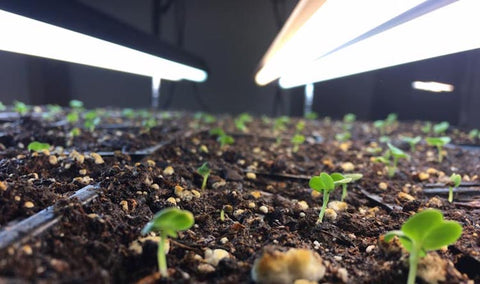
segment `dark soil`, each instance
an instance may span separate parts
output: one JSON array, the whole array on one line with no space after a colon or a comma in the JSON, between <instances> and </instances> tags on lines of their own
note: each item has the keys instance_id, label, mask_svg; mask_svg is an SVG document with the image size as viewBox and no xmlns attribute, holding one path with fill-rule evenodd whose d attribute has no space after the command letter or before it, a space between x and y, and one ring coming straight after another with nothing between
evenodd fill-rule
<instances>
[{"instance_id":1,"label":"dark soil","mask_svg":"<svg viewBox=\"0 0 480 284\"><path fill-rule=\"evenodd\" d=\"M424 144L418 145L414 154L399 139L403 136L421 135L418 123L402 123L390 133L391 142L403 149L412 157L408 160L401 160L396 175L388 179L383 165L372 161L374 155L367 150L379 136L370 123L355 123L352 130L352 140L338 143L333 137L343 129L340 122L308 121L303 132L307 140L295 154L290 143L297 120L291 121L283 131L273 131L272 124L258 118L248 124L248 134L235 129L232 118L226 117L211 126L188 117L179 117L167 121L139 137L142 128L134 127L115 138L109 134L120 130L101 128L74 139L70 146L56 134L42 136L43 121L33 135L21 129L25 124L9 125L6 133L25 133L24 137L10 134L0 164L0 179L8 186L0 192L0 224L3 228L54 203L60 221L51 228L21 244L13 244L0 252L0 282L31 282L128 283L154 278L156 271L156 243L142 238L140 230L158 210L176 205L192 212L195 217L195 226L170 241L170 251L167 256L170 276L159 281L173 283L251 283L250 271L254 261L267 248L308 248L320 254L328 270L321 283L343 283L338 269L346 268L349 283L405 283L408 270L400 249L388 250L380 237L389 230L399 229L405 220L420 209L430 207L441 209L446 218L461 222L464 231L461 238L453 245L437 254L450 262L445 283L480 282L480 244L479 234L480 206L477 195L455 195L454 203L448 204L445 193L435 197L423 192L428 185L438 183L443 186L452 172L460 173L467 182L478 183L480 152L451 146L443 162L438 164L436 150ZM364 177L349 188L347 211L339 212L336 219L316 224L322 201L321 197L314 196L308 186L308 178L323 172L345 172L347 161L353 165L353 172L362 173ZM65 154L57 153L58 163L51 165L48 154L32 154L15 146L19 143L27 144L34 139L65 147L66 153L76 149L80 152L120 150L136 150L166 141L170 142L138 162L125 153L106 158L102 165L87 157L82 164ZM90 176L89 184L100 183L99 196L85 205L65 198L85 185L75 177ZM230 253L230 258L224 259L211 271L200 269L206 249L224 249ZM222 147L208 131L192 132L191 127L213 127L218 125L235 137L235 144ZM200 190L202 178L195 170L206 161L212 170L205 190ZM448 134L458 141L466 137L464 133L452 130ZM337 189L329 200L340 200L341 191ZM24 206L27 200L35 204L31 209ZM300 201L305 201L309 208L302 207ZM78 174L81 169L87 170L85 175ZM141 238L140 247L133 244ZM220 219L222 209L226 215ZM67 131L59 127L58 132ZM386 145L378 143L384 150Z\"/></svg>"}]
</instances>

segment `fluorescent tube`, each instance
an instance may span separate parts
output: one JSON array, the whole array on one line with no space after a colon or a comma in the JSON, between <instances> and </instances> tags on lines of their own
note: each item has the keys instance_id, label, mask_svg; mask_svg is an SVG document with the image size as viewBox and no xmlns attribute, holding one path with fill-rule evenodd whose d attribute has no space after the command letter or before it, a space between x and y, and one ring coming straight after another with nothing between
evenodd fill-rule
<instances>
[{"instance_id":1,"label":"fluorescent tube","mask_svg":"<svg viewBox=\"0 0 480 284\"><path fill-rule=\"evenodd\" d=\"M206 81L207 73L203 70L172 61L127 47L49 24L12 13L0 10L0 50L54 59L119 71L170 80L179 80L184 79L199 82Z\"/></svg>"},{"instance_id":2,"label":"fluorescent tube","mask_svg":"<svg viewBox=\"0 0 480 284\"><path fill-rule=\"evenodd\" d=\"M328 53L349 41L369 31L427 0L327 0L321 5L312 5L316 3L321 4L322 0L303 0L299 4L284 28L270 48L262 61L263 66L256 74L255 79L257 84L264 85L278 78L293 67L309 62ZM312 15L300 28L289 22L295 22L295 18L302 18L302 14ZM294 33L291 37L284 36L282 36ZM288 31L297 27L297 31ZM317 8L315 12L310 11ZM284 39L281 37L289 37Z\"/></svg>"},{"instance_id":3,"label":"fluorescent tube","mask_svg":"<svg viewBox=\"0 0 480 284\"><path fill-rule=\"evenodd\" d=\"M283 89L302 85L313 82L318 82L364 72L444 55L480 48L480 38L477 33L480 26L480 18L477 13L480 9L480 0L461 0L450 4L383 32L370 37L306 64L296 66L283 74L279 82Z\"/></svg>"},{"instance_id":4,"label":"fluorescent tube","mask_svg":"<svg viewBox=\"0 0 480 284\"><path fill-rule=\"evenodd\" d=\"M448 84L437 82L430 81L430 82L415 81L413 82L412 83L412 88L415 89L432 92L453 92L454 88L454 86L450 84Z\"/></svg>"}]
</instances>

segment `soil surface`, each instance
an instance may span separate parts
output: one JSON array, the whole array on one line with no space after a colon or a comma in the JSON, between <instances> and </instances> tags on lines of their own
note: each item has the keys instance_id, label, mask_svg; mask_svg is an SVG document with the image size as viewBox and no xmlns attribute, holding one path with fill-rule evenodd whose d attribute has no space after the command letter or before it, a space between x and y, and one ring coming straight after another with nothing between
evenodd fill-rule
<instances>
[{"instance_id":1,"label":"soil surface","mask_svg":"<svg viewBox=\"0 0 480 284\"><path fill-rule=\"evenodd\" d=\"M93 132L82 129L82 135L69 139L68 134L73 125L51 127L56 121L47 121L40 116L16 118L1 125L0 183L0 233L5 233L23 219L51 205L59 218L57 223L22 242L13 243L0 250L0 282L15 283L29 282L130 283L138 281L168 283L252 283L251 271L254 261L266 250L286 250L290 248L306 248L319 253L326 268L326 275L319 283L405 283L408 271L407 256L395 242L386 244L381 236L391 230L399 229L404 221L416 212L426 208L436 208L442 211L446 219L458 221L463 227L463 234L455 244L431 254L445 261L444 277L439 283L472 283L480 281L480 218L479 185L480 151L455 145L477 143L463 131L450 128L446 134L452 137L453 144L445 146L445 157L441 163L437 161L437 149L420 141L413 153L401 137L435 136L421 132L421 122L395 123L387 132L390 142L409 154L409 159L400 159L395 176L388 177L385 165L375 161L388 147L379 141L381 134L370 122L356 122L347 127L343 122L324 120L306 120L304 129L295 128L300 119L290 119L283 128L276 127L275 119L256 118L246 123L247 129L237 129L233 118L226 116L213 122L199 116L195 117L184 115L155 116L158 125L147 131L140 120L121 117L120 112L111 112ZM157 211L172 206L191 211L195 217L195 225L171 241L168 256L169 276L159 279L157 272L155 235L143 236L139 232ZM336 212L336 217L316 224L323 198L307 186L309 178L322 172L361 173L363 178L348 186L347 209ZM68 197L88 184L100 184L96 197L84 204ZM447 201L449 177L454 172L463 176L463 185L455 192L453 204ZM215 127L220 127L235 140L233 144L221 146L216 136L208 132ZM50 152L32 153L24 148L34 140L52 144ZM211 170L206 189L201 190L202 178L195 170L206 161ZM223 249L229 256L212 264L204 255L210 250ZM291 139L295 133L302 133L307 140L294 153ZM343 142L335 140L335 134L350 131L353 137ZM335 189L329 201L340 200L342 189ZM155 152L132 153L159 144ZM105 151L101 164L91 153Z\"/></svg>"}]
</instances>

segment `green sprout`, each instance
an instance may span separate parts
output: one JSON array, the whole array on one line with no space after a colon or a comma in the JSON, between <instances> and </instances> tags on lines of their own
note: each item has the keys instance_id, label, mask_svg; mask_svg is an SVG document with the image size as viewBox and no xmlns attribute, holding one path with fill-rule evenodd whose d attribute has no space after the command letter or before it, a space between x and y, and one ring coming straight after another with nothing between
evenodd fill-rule
<instances>
[{"instance_id":1,"label":"green sprout","mask_svg":"<svg viewBox=\"0 0 480 284\"><path fill-rule=\"evenodd\" d=\"M50 148L50 144L46 143L42 143L37 141L32 141L34 142L29 143L27 147L27 148L29 151L42 152L49 149Z\"/></svg>"},{"instance_id":2,"label":"green sprout","mask_svg":"<svg viewBox=\"0 0 480 284\"><path fill-rule=\"evenodd\" d=\"M391 231L384 235L384 240L388 242L397 236L403 246L409 253L409 270L407 284L414 284L416 277L418 263L420 258L424 257L428 251L437 250L443 247L454 243L458 240L462 233L462 227L457 221L444 220L441 212L434 209L427 209L412 216L402 225L401 230Z\"/></svg>"},{"instance_id":3,"label":"green sprout","mask_svg":"<svg viewBox=\"0 0 480 284\"><path fill-rule=\"evenodd\" d=\"M143 119L142 121L142 125L145 131L148 132L153 128L157 126L157 121L155 117L151 116L151 117Z\"/></svg>"},{"instance_id":4,"label":"green sprout","mask_svg":"<svg viewBox=\"0 0 480 284\"><path fill-rule=\"evenodd\" d=\"M469 133L468 135L472 140L476 138L476 137L480 137L479 134L480 134L478 129L472 129Z\"/></svg>"},{"instance_id":5,"label":"green sprout","mask_svg":"<svg viewBox=\"0 0 480 284\"><path fill-rule=\"evenodd\" d=\"M235 141L233 137L228 135L224 132L224 130L219 127L217 127L210 130L209 133L211 135L217 136L217 140L220 144L221 148L222 148L226 145L230 145L234 143L234 141Z\"/></svg>"},{"instance_id":6,"label":"green sprout","mask_svg":"<svg viewBox=\"0 0 480 284\"><path fill-rule=\"evenodd\" d=\"M290 122L290 118L286 116L282 116L277 118L274 120L273 130L276 132L280 132L286 130L287 126L285 125Z\"/></svg>"},{"instance_id":7,"label":"green sprout","mask_svg":"<svg viewBox=\"0 0 480 284\"><path fill-rule=\"evenodd\" d=\"M433 127L433 132L436 134L443 134L447 131L449 127L449 123L447 121L443 121L443 122L436 124Z\"/></svg>"},{"instance_id":8,"label":"green sprout","mask_svg":"<svg viewBox=\"0 0 480 284\"><path fill-rule=\"evenodd\" d=\"M347 113L349 114L344 115L343 119L344 125L343 123L342 128L346 131L352 128L353 121L354 123L356 119L356 115L352 113Z\"/></svg>"},{"instance_id":9,"label":"green sprout","mask_svg":"<svg viewBox=\"0 0 480 284\"><path fill-rule=\"evenodd\" d=\"M300 134L296 134L292 137L291 142L293 145L293 147L292 152L296 153L299 149L299 146L303 143L305 142L305 136L304 136Z\"/></svg>"},{"instance_id":10,"label":"green sprout","mask_svg":"<svg viewBox=\"0 0 480 284\"><path fill-rule=\"evenodd\" d=\"M71 100L69 103L70 108L74 109L75 110L80 110L78 111L82 110L84 105L82 101L76 100Z\"/></svg>"},{"instance_id":11,"label":"green sprout","mask_svg":"<svg viewBox=\"0 0 480 284\"><path fill-rule=\"evenodd\" d=\"M387 126L391 126L397 123L398 115L395 113L390 113L385 120L385 121L387 125Z\"/></svg>"},{"instance_id":12,"label":"green sprout","mask_svg":"<svg viewBox=\"0 0 480 284\"><path fill-rule=\"evenodd\" d=\"M129 108L126 108L122 110L122 116L123 116L129 119L133 119L135 116L135 111L133 109Z\"/></svg>"},{"instance_id":13,"label":"green sprout","mask_svg":"<svg viewBox=\"0 0 480 284\"><path fill-rule=\"evenodd\" d=\"M156 232L160 234L160 238L157 253L157 261L161 277L164 277L168 275L167 270L167 265L165 249L167 237L178 238L178 232L187 230L193 226L194 222L194 217L192 213L188 211L175 208L165 208L153 216L152 220L145 225L141 232L143 236L151 232Z\"/></svg>"},{"instance_id":14,"label":"green sprout","mask_svg":"<svg viewBox=\"0 0 480 284\"><path fill-rule=\"evenodd\" d=\"M419 136L417 136L413 138L411 137L403 137L402 140L410 145L410 150L411 152L415 152L415 148L416 144L417 144L421 141L421 137Z\"/></svg>"},{"instance_id":15,"label":"green sprout","mask_svg":"<svg viewBox=\"0 0 480 284\"><path fill-rule=\"evenodd\" d=\"M253 121L253 120L252 116L247 113L241 113L234 121L235 125L237 129L243 132L246 132L247 130L246 122L247 123Z\"/></svg>"},{"instance_id":16,"label":"green sprout","mask_svg":"<svg viewBox=\"0 0 480 284\"><path fill-rule=\"evenodd\" d=\"M14 111L23 116L24 115L30 110L30 107L24 103L19 101L14 101Z\"/></svg>"},{"instance_id":17,"label":"green sprout","mask_svg":"<svg viewBox=\"0 0 480 284\"><path fill-rule=\"evenodd\" d=\"M208 178L211 172L210 167L209 169L208 164L209 163L205 162L197 169L197 173L201 175L203 178L201 189L204 190L206 187Z\"/></svg>"},{"instance_id":18,"label":"green sprout","mask_svg":"<svg viewBox=\"0 0 480 284\"><path fill-rule=\"evenodd\" d=\"M403 152L403 151L389 143L387 143L388 148L389 148L383 156L374 158L376 160L374 161L383 163L387 166L388 174L390 178L394 176L397 169L398 160L401 158L408 158L409 156ZM393 160L389 159L393 156Z\"/></svg>"},{"instance_id":19,"label":"green sprout","mask_svg":"<svg viewBox=\"0 0 480 284\"><path fill-rule=\"evenodd\" d=\"M426 134L430 133L430 132L432 128L431 122L427 122L429 121L425 122L426 123L422 126L421 131Z\"/></svg>"},{"instance_id":20,"label":"green sprout","mask_svg":"<svg viewBox=\"0 0 480 284\"><path fill-rule=\"evenodd\" d=\"M309 120L316 120L318 118L318 114L314 112L309 112L305 114L304 117Z\"/></svg>"},{"instance_id":21,"label":"green sprout","mask_svg":"<svg viewBox=\"0 0 480 284\"><path fill-rule=\"evenodd\" d=\"M76 127L72 129L71 129L69 133L70 136L75 137L80 135L81 134L81 130L77 127Z\"/></svg>"},{"instance_id":22,"label":"green sprout","mask_svg":"<svg viewBox=\"0 0 480 284\"><path fill-rule=\"evenodd\" d=\"M47 120L53 120L54 116L60 113L61 113L62 109L61 106L53 104L48 104L46 107L48 111L43 113L41 117Z\"/></svg>"},{"instance_id":23,"label":"green sprout","mask_svg":"<svg viewBox=\"0 0 480 284\"><path fill-rule=\"evenodd\" d=\"M342 142L348 141L351 137L351 133L348 131L344 131L346 132L338 133L336 134L335 137L336 140Z\"/></svg>"},{"instance_id":24,"label":"green sprout","mask_svg":"<svg viewBox=\"0 0 480 284\"><path fill-rule=\"evenodd\" d=\"M352 173L350 174L343 174L343 176L345 179L349 179L351 180L347 183L343 183L342 186L342 190L341 201L343 202L347 196L347 187L348 183L352 183L356 181L361 179L363 176L362 174L358 173Z\"/></svg>"},{"instance_id":25,"label":"green sprout","mask_svg":"<svg viewBox=\"0 0 480 284\"><path fill-rule=\"evenodd\" d=\"M66 118L69 123L71 124L75 124L79 119L79 115L77 111L73 111L68 114L67 114Z\"/></svg>"},{"instance_id":26,"label":"green sprout","mask_svg":"<svg viewBox=\"0 0 480 284\"><path fill-rule=\"evenodd\" d=\"M388 127L390 127L394 126L397 122L398 115L395 113L390 113L385 120L378 120L374 121L373 125L374 127L379 129L380 135L382 136L381 139L382 141L382 138L386 133ZM383 138L384 142L389 142L384 138Z\"/></svg>"},{"instance_id":27,"label":"green sprout","mask_svg":"<svg viewBox=\"0 0 480 284\"><path fill-rule=\"evenodd\" d=\"M85 112L84 119L85 119L84 126L87 129L91 132L93 132L95 128L100 122L100 118L97 113L97 112L93 110L86 113Z\"/></svg>"},{"instance_id":28,"label":"green sprout","mask_svg":"<svg viewBox=\"0 0 480 284\"><path fill-rule=\"evenodd\" d=\"M6 106L1 102L0 103L0 111L5 111L6 110Z\"/></svg>"},{"instance_id":29,"label":"green sprout","mask_svg":"<svg viewBox=\"0 0 480 284\"><path fill-rule=\"evenodd\" d=\"M219 127L216 127L211 129L210 128L209 133L210 135L219 136L225 135L225 133L223 129Z\"/></svg>"},{"instance_id":30,"label":"green sprout","mask_svg":"<svg viewBox=\"0 0 480 284\"><path fill-rule=\"evenodd\" d=\"M385 129L386 125L384 120L378 120L374 121L373 125L374 127L379 129L381 137L382 136L386 135L385 134Z\"/></svg>"},{"instance_id":31,"label":"green sprout","mask_svg":"<svg viewBox=\"0 0 480 284\"><path fill-rule=\"evenodd\" d=\"M436 147L438 152L438 162L441 163L443 159L443 146L451 142L451 138L447 136L442 136L444 137L429 137L425 138L426 141L428 145Z\"/></svg>"},{"instance_id":32,"label":"green sprout","mask_svg":"<svg viewBox=\"0 0 480 284\"><path fill-rule=\"evenodd\" d=\"M453 173L450 177L450 181L452 182L453 186L450 186L449 189L448 201L451 203L453 202L453 190L454 186L456 188L460 185L462 177L458 174Z\"/></svg>"},{"instance_id":33,"label":"green sprout","mask_svg":"<svg viewBox=\"0 0 480 284\"><path fill-rule=\"evenodd\" d=\"M322 223L325 212L329 199L330 194L338 185L350 182L352 180L349 178L344 178L340 173L334 173L330 175L326 173L322 173L318 176L312 177L309 181L309 187L316 191L323 193L323 201L322 206L317 223Z\"/></svg>"},{"instance_id":34,"label":"green sprout","mask_svg":"<svg viewBox=\"0 0 480 284\"><path fill-rule=\"evenodd\" d=\"M296 130L297 135L298 134L301 133L305 128L305 121L301 120L299 121L298 122L295 126Z\"/></svg>"}]
</instances>

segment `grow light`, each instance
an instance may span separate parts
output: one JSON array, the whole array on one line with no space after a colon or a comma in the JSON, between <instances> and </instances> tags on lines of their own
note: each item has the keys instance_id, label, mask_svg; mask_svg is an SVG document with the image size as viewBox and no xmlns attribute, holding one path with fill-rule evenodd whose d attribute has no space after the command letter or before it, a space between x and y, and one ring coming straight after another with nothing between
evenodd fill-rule
<instances>
[{"instance_id":1,"label":"grow light","mask_svg":"<svg viewBox=\"0 0 480 284\"><path fill-rule=\"evenodd\" d=\"M0 10L0 50L42 57L97 67L152 77L158 77L169 80L179 80L184 79L199 82L206 81L207 73L203 70L114 43L74 31L23 16L2 10Z\"/></svg>"},{"instance_id":2,"label":"grow light","mask_svg":"<svg viewBox=\"0 0 480 284\"><path fill-rule=\"evenodd\" d=\"M294 67L311 61L330 52L357 37L369 31L427 0L336 0L332 1L318 0L301 0L262 60L260 69L255 76L256 84L265 85L280 77Z\"/></svg>"},{"instance_id":3,"label":"grow light","mask_svg":"<svg viewBox=\"0 0 480 284\"><path fill-rule=\"evenodd\" d=\"M412 88L415 89L432 92L453 92L454 88L454 86L450 84L448 84L437 82L430 81L430 82L415 81L413 82L412 83Z\"/></svg>"},{"instance_id":4,"label":"grow light","mask_svg":"<svg viewBox=\"0 0 480 284\"><path fill-rule=\"evenodd\" d=\"M480 0L461 0L449 4L409 21L345 47L301 66L297 66L281 76L280 85L285 88L303 85L310 82L317 82L401 64L454 53L480 48L480 37L476 36L480 22L478 15L480 8Z\"/></svg>"}]
</instances>

